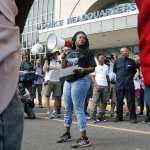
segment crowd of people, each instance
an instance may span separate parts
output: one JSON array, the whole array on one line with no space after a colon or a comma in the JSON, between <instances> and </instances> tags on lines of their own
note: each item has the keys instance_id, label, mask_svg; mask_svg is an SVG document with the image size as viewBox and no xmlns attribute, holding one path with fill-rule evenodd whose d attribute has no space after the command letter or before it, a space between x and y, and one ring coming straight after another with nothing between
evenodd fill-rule
<instances>
[{"instance_id":1,"label":"crowd of people","mask_svg":"<svg viewBox=\"0 0 150 150\"><path fill-rule=\"evenodd\" d=\"M49 55L44 59L44 63L39 59L35 59L35 66L29 60L29 56L24 54L22 61L20 69L22 71L28 71L28 74L21 74L20 79L24 86L30 93L33 104L37 94L38 104L41 109L46 106L47 110L47 117L51 119L59 117L63 111L61 104L64 99L64 107L65 109L64 114L65 132L60 138L57 142L59 143L66 142L71 140L70 129L72 121L72 113L74 108L77 118L79 127L81 134L80 141L86 145L90 144L89 143L88 138L86 134L86 120L93 120L94 123L104 122L112 120L112 121L119 122L124 120L124 115L132 123L138 123L138 116L145 115L145 119L141 121L146 123L150 123L150 113L149 106L144 104L144 81L140 66L140 60L138 52L135 54L133 58L129 58L129 49L125 47L120 49L120 55L118 56L113 55L113 54L105 56L104 53L99 53L96 60L90 50L88 50L88 40L86 34L83 32L77 32L73 40L78 40L79 44L83 42L85 46L81 45L81 49L79 45L79 53L73 50L68 48L63 48L60 54L60 50L55 50ZM53 71L59 70L69 66L73 66L77 64L80 65L79 70L75 70L75 74L67 77L56 80L53 80L52 75ZM34 112L30 111L30 108L24 108L29 109L29 113L25 111L30 119L36 119ZM92 105L90 110L88 109L89 99ZM53 108L50 104L52 98L54 102ZM73 147L79 146L82 143L76 143ZM45 106L42 100L42 96L45 101ZM124 107L126 108L125 113L123 113ZM144 113L144 108L146 108L146 113ZM33 109L34 105L30 103ZM111 107L106 107L109 105ZM82 50L85 49L85 52ZM75 44L75 48L77 47Z\"/></svg>"},{"instance_id":2,"label":"crowd of people","mask_svg":"<svg viewBox=\"0 0 150 150\"><path fill-rule=\"evenodd\" d=\"M123 105L127 104L126 114L131 122L136 123L137 121L137 115L144 115L144 83L143 78L140 67L140 59L138 53L134 55L133 59L129 58L129 48L121 48L119 58L111 54L106 56L102 53L99 53L97 57L97 64L95 68L95 71L89 74L88 77L90 81L90 87L87 93L85 101L84 110L87 119L93 119L95 122L106 121L107 106L110 104L110 115L113 119L116 115L116 121L123 121ZM22 61L20 69L22 71L35 71L35 76L30 73L30 76L27 76L24 83L24 87L28 89L31 94L31 98L33 102L37 94L38 103L40 108L46 105L47 111L47 117L50 119L55 118L60 116L62 107L61 106L62 101L63 97L63 93L64 79L56 81L51 80L51 75L53 71L59 69L64 68L64 56L67 51L68 54L68 48L64 48L67 49L63 54L56 50L52 52L52 54L47 56L43 64L40 59L36 59L36 62L34 66L29 60L29 56L24 54ZM146 104L146 113L145 122L150 122L149 109ZM92 103L92 107L89 112L88 108L89 98ZM54 101L54 107L50 106L51 99L55 100ZM44 97L45 102L42 102L42 97ZM70 57L74 57L73 55Z\"/></svg>"}]
</instances>

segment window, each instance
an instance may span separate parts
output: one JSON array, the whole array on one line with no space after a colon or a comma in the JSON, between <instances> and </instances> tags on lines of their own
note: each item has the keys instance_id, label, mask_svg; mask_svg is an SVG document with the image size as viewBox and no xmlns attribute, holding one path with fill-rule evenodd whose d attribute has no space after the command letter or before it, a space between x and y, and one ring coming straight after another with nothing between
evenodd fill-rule
<instances>
[{"instance_id":1,"label":"window","mask_svg":"<svg viewBox=\"0 0 150 150\"><path fill-rule=\"evenodd\" d=\"M33 6L32 7L29 13L29 15L27 19L23 34L22 35L21 44L22 42L22 49L30 49L39 39L38 30L45 29L43 28L48 28L48 23L52 21L53 20L54 12L54 0L34 0Z\"/></svg>"}]
</instances>

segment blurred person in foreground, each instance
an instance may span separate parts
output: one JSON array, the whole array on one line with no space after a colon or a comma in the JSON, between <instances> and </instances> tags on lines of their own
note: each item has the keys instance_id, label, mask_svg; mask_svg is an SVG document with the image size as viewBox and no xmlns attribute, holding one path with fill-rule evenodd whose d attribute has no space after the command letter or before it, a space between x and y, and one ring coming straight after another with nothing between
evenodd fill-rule
<instances>
[{"instance_id":1,"label":"blurred person in foreground","mask_svg":"<svg viewBox=\"0 0 150 150\"><path fill-rule=\"evenodd\" d=\"M20 60L19 56L19 52L20 44L19 39L20 33L22 33L28 13L33 2L33 0L0 0L0 47L1 51L0 56L0 107L0 149L3 150L20 150L21 146L22 137L23 129L23 107L22 107L20 99L19 99L16 91L18 82ZM20 27L20 31L19 33L19 29Z\"/></svg>"},{"instance_id":2,"label":"blurred person in foreground","mask_svg":"<svg viewBox=\"0 0 150 150\"><path fill-rule=\"evenodd\" d=\"M139 10L138 19L138 31L139 37L140 55L140 61L142 73L144 78L145 87L144 96L145 94L144 99L146 103L146 104L150 106L150 14L150 0L135 0L137 4Z\"/></svg>"}]
</instances>

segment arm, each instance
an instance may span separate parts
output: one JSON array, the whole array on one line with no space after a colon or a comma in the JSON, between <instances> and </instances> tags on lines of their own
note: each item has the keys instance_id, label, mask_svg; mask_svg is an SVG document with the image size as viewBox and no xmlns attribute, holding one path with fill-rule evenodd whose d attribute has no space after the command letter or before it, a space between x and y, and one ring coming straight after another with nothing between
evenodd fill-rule
<instances>
[{"instance_id":1,"label":"arm","mask_svg":"<svg viewBox=\"0 0 150 150\"><path fill-rule=\"evenodd\" d=\"M74 72L81 75L88 74L94 72L95 68L95 67L82 68L80 67L76 69L75 68Z\"/></svg>"},{"instance_id":2,"label":"arm","mask_svg":"<svg viewBox=\"0 0 150 150\"><path fill-rule=\"evenodd\" d=\"M49 71L49 69L48 60L45 60L43 68L43 72L45 73Z\"/></svg>"},{"instance_id":3,"label":"arm","mask_svg":"<svg viewBox=\"0 0 150 150\"><path fill-rule=\"evenodd\" d=\"M51 66L50 65L49 70L57 70L61 68L60 66L53 67Z\"/></svg>"},{"instance_id":4,"label":"arm","mask_svg":"<svg viewBox=\"0 0 150 150\"><path fill-rule=\"evenodd\" d=\"M133 75L134 77L137 72L137 66L134 60L133 61Z\"/></svg>"},{"instance_id":5,"label":"arm","mask_svg":"<svg viewBox=\"0 0 150 150\"><path fill-rule=\"evenodd\" d=\"M88 68L84 68L84 72L87 74L94 72L95 68L96 67L90 67Z\"/></svg>"},{"instance_id":6,"label":"arm","mask_svg":"<svg viewBox=\"0 0 150 150\"><path fill-rule=\"evenodd\" d=\"M81 68L83 69L83 73L88 74L94 72L95 68L96 67L90 67L86 68Z\"/></svg>"},{"instance_id":7,"label":"arm","mask_svg":"<svg viewBox=\"0 0 150 150\"><path fill-rule=\"evenodd\" d=\"M108 74L107 73L106 78L109 86L110 82L110 79Z\"/></svg>"},{"instance_id":8,"label":"arm","mask_svg":"<svg viewBox=\"0 0 150 150\"><path fill-rule=\"evenodd\" d=\"M95 75L91 75L91 80L92 78L93 86L97 89L95 90L99 91L101 87L98 85L95 79Z\"/></svg>"},{"instance_id":9,"label":"arm","mask_svg":"<svg viewBox=\"0 0 150 150\"><path fill-rule=\"evenodd\" d=\"M117 62L115 60L113 71L116 75L117 72Z\"/></svg>"},{"instance_id":10,"label":"arm","mask_svg":"<svg viewBox=\"0 0 150 150\"><path fill-rule=\"evenodd\" d=\"M92 76L91 74L92 83L93 81L94 86L97 85L95 78L95 77L94 73Z\"/></svg>"}]
</instances>

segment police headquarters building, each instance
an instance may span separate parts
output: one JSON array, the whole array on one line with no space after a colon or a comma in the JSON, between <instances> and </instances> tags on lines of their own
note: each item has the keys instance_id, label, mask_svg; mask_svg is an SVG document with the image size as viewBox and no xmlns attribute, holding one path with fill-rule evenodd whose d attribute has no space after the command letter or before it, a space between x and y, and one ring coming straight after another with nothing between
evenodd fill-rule
<instances>
[{"instance_id":1,"label":"police headquarters building","mask_svg":"<svg viewBox=\"0 0 150 150\"><path fill-rule=\"evenodd\" d=\"M137 15L138 11L136 5L133 0L55 0L51 0L51 4L53 4L46 8L47 16L42 16L41 23L37 23L37 26L33 29L36 31L32 31L36 36L32 35L33 38L29 37L29 32L24 31L22 41L22 49L27 49L32 47L35 43L39 42L45 46L49 34L52 33L56 34L56 35L65 39L71 39L75 32L83 30L88 36L90 43L90 49L94 52L104 51L107 55L112 53L119 54L119 48L123 46L127 46L131 48L130 55L138 51L138 45L137 47L138 42L137 29ZM40 1L42 2L43 0L36 0L33 7L34 9L36 2L40 7ZM30 21L32 9L28 19ZM26 28L27 30L28 25L27 23ZM48 1L49 0L44 0L44 2ZM43 13L44 10L40 12ZM51 15L48 17L49 13Z\"/></svg>"}]
</instances>

